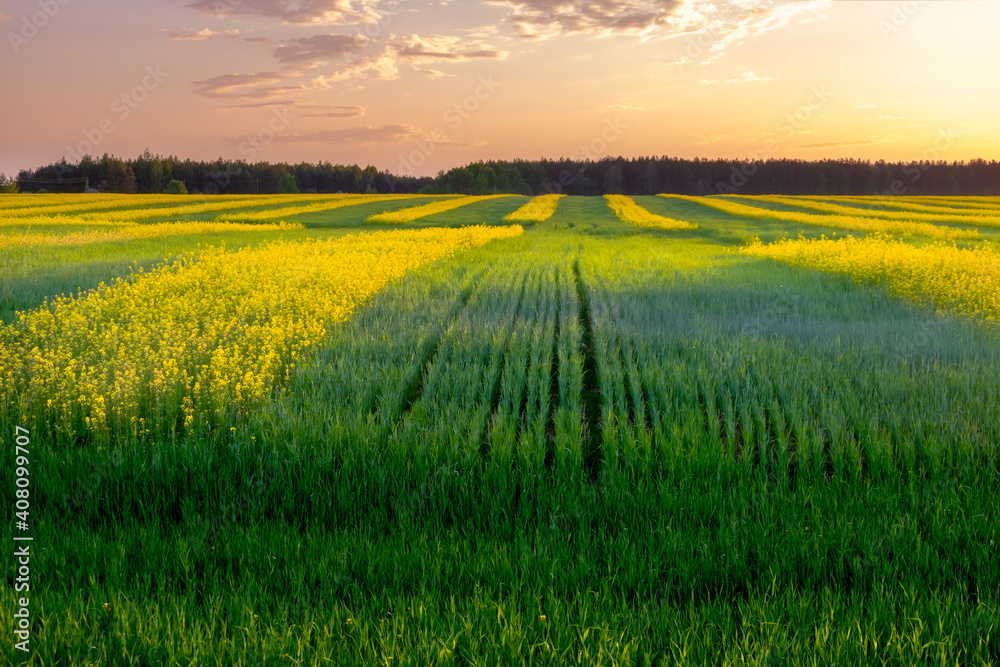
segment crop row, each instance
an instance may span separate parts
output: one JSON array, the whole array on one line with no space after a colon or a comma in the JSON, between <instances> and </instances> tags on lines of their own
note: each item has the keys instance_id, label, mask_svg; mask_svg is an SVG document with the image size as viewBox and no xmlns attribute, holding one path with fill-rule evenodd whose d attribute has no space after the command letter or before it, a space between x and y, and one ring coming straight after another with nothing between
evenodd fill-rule
<instances>
[{"instance_id":1,"label":"crop row","mask_svg":"<svg viewBox=\"0 0 1000 667\"><path fill-rule=\"evenodd\" d=\"M622 221L634 226L670 230L685 230L696 229L697 225L688 221L677 220L654 214L639 205L632 199L623 195L605 195L605 199L612 210Z\"/></svg>"},{"instance_id":2,"label":"crop row","mask_svg":"<svg viewBox=\"0 0 1000 667\"><path fill-rule=\"evenodd\" d=\"M15 322L0 329L0 376L4 412L26 415L53 435L63 438L94 437L100 442L114 436L159 437L181 431L214 427L259 405L285 377L301 356L322 341L331 325L347 318L354 308L386 284L418 266L493 240L521 234L520 227L492 228L470 227L459 230L444 229L352 235L326 241L279 242L232 252L211 249L148 274L141 273L77 297L63 297L19 316Z\"/></svg>"},{"instance_id":3,"label":"crop row","mask_svg":"<svg viewBox=\"0 0 1000 667\"><path fill-rule=\"evenodd\" d=\"M959 469L995 459L1000 430L1000 383L992 373L998 357L974 327L921 310L907 311L884 295L848 295L829 276L750 257L724 269L692 247L680 249L639 238L606 255L595 242L520 251L481 264L447 295L409 295L396 301L419 304L407 310L381 310L379 319L363 320L336 335L330 352L308 371L309 384L293 387L295 408L281 411L283 422L269 438L322 444L321 456L394 468L403 462L417 470L468 469L484 465L595 479L622 475L637 478L697 462L711 467L723 459L766 471L778 480L879 477ZM854 319L850 326L818 324Z\"/></svg>"},{"instance_id":4,"label":"crop row","mask_svg":"<svg viewBox=\"0 0 1000 667\"><path fill-rule=\"evenodd\" d=\"M866 215L818 214L778 211L752 206L717 198L701 197L693 197L682 195L659 195L668 198L697 203L732 215L753 219L792 222L854 231L925 236L932 238L953 240L960 239L976 238L980 235L976 229L967 230L922 222L877 218L865 211ZM964 218L961 224L970 224L970 218Z\"/></svg>"},{"instance_id":5,"label":"crop row","mask_svg":"<svg viewBox=\"0 0 1000 667\"><path fill-rule=\"evenodd\" d=\"M504 216L503 220L508 223L525 224L533 224L543 222L551 217L555 212L560 198L565 195L553 194L548 194L534 197L526 204L515 211Z\"/></svg>"},{"instance_id":6,"label":"crop row","mask_svg":"<svg viewBox=\"0 0 1000 667\"><path fill-rule=\"evenodd\" d=\"M512 195L489 195L485 196L469 196L434 202L420 206L405 208L400 210L375 214L366 219L366 223L373 224L399 224L411 222L432 215L449 211L478 202L503 197L507 197Z\"/></svg>"},{"instance_id":7,"label":"crop row","mask_svg":"<svg viewBox=\"0 0 1000 667\"><path fill-rule=\"evenodd\" d=\"M906 210L895 211L871 209L860 211L855 207L797 197L773 196L743 197L751 202L756 200L777 203L826 214L841 215L856 215L861 213L864 217L890 221L898 221L906 223L922 223L973 225L993 227L1000 226L1000 216L998 211L969 211L948 213L938 212L913 212L911 206Z\"/></svg>"},{"instance_id":8,"label":"crop row","mask_svg":"<svg viewBox=\"0 0 1000 667\"><path fill-rule=\"evenodd\" d=\"M780 260L800 266L845 274L860 282L883 285L892 293L938 310L961 313L977 319L996 322L1000 319L1000 256L994 246L987 245L966 249L940 244L919 247L882 238L856 239L852 237L834 240L825 238L788 240L768 245L755 242L740 250L746 254Z\"/></svg>"},{"instance_id":9,"label":"crop row","mask_svg":"<svg viewBox=\"0 0 1000 667\"><path fill-rule=\"evenodd\" d=\"M177 222L170 223L114 225L106 229L94 229L64 233L36 233L0 234L0 248L32 246L70 246L96 244L173 236L201 234L215 232L258 232L303 229L302 225L282 223L276 224L252 224L209 222Z\"/></svg>"}]
</instances>

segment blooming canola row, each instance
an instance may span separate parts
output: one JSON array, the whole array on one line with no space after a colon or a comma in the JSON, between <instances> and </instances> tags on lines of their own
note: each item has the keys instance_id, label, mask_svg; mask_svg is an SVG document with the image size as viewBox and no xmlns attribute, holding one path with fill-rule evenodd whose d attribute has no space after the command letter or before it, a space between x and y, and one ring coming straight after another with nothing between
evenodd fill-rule
<instances>
[{"instance_id":1,"label":"blooming canola row","mask_svg":"<svg viewBox=\"0 0 1000 667\"><path fill-rule=\"evenodd\" d=\"M379 289L413 269L471 247L522 234L522 227L477 227L430 229L353 234L329 240L281 241L231 252L213 248L148 273L141 272L77 297L61 297L34 310L19 313L15 321L0 329L0 395L3 411L33 416L33 422L71 438L87 433L103 442L116 435L163 435L175 431L211 426L253 409L282 383L301 356L322 341L327 332Z\"/></svg>"}]
</instances>

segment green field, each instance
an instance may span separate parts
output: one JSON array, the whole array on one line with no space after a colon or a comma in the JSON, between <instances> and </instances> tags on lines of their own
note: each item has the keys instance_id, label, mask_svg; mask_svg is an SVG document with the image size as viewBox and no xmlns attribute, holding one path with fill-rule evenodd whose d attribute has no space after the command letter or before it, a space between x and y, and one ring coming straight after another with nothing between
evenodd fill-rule
<instances>
[{"instance_id":1,"label":"green field","mask_svg":"<svg viewBox=\"0 0 1000 667\"><path fill-rule=\"evenodd\" d=\"M19 597L30 597L30 653L4 641L0 663L39 665L1000 665L1000 335L994 257L1000 233L991 209L970 207L960 198L912 198L899 202L809 198L804 204L715 198L761 209L753 218L670 197L635 197L649 213L698 225L677 232L625 224L600 197L562 197L553 217L501 238L428 262L389 280L289 357L282 357L263 399L190 408L180 388L135 399L145 428L114 420L110 395L107 424L79 405L63 415L47 401L94 406L61 385L32 380L41 368L15 358L21 349L66 354L53 330L78 326L84 337L126 325L138 312L55 309L59 294L79 294L78 301L192 269L210 246L224 246L241 276L238 250L352 239L357 234L485 225L491 229L529 200L519 196L480 201L401 225L366 225L369 216L427 203L427 198L373 202L282 217L292 228L235 229L96 243L56 243L56 235L118 227L72 210L79 197L30 224L4 212L43 201L43 195L0 196L0 238L11 237L0 255L0 351L14 360L1 367L0 433L6 457L0 476L14 514L16 467L30 470L30 530L4 529L5 541L31 534L30 593L14 593L19 561L5 557L0 625L15 628ZM818 201L857 208L870 225L913 212L914 222L964 232L945 241L915 233L896 237L908 247L986 252L974 281L988 296L956 302L933 292L904 299L891 272L869 280L738 252L753 241L848 236L844 215L808 207ZM313 204L317 197L290 197L284 204L234 197L233 212ZM191 298L191 332L216 326L206 305ZM16 463L16 428L30 431L30 457ZM16 311L57 313L32 329ZM295 320L285 301L269 303L267 315ZM229 210L185 214L191 222L222 219ZM121 210L150 208L135 196L116 204ZM191 205L220 198L176 198ZM238 315L257 327L256 311ZM274 272L295 272L295 259Z\"/></svg>"}]
</instances>

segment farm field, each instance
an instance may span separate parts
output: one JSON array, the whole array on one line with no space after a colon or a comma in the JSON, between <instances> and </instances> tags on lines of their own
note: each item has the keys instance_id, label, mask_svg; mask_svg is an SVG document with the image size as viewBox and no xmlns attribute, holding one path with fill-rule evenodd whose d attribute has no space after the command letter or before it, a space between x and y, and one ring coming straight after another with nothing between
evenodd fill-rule
<instances>
[{"instance_id":1,"label":"farm field","mask_svg":"<svg viewBox=\"0 0 1000 667\"><path fill-rule=\"evenodd\" d=\"M1000 665L1000 205L976 198L437 196L302 195L247 197L0 195L0 434L9 463L0 468L10 507L28 499L27 531L9 523L3 539L31 534L32 665L774 665ZM6 558L0 623L14 627L15 560ZM30 494L15 495L15 467L30 469ZM25 460L15 459L16 434L30 433ZM21 654L4 644L0 660L19 665Z\"/></svg>"}]
</instances>

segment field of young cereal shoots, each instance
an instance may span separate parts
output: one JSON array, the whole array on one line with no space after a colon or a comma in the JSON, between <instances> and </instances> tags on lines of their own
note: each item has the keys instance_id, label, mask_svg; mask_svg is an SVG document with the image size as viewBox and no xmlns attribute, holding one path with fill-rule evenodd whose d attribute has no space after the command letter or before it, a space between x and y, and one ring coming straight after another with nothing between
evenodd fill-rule
<instances>
[{"instance_id":1,"label":"field of young cereal shoots","mask_svg":"<svg viewBox=\"0 0 1000 667\"><path fill-rule=\"evenodd\" d=\"M0 195L0 431L8 462L0 470L12 515L3 539L31 536L30 593L17 592L17 560L6 558L0 620L7 633L0 663L21 664L10 634L21 597L30 597L32 665L935 665L1000 665L1000 276L998 207L962 198L633 197L278 196L244 197Z\"/></svg>"}]
</instances>

